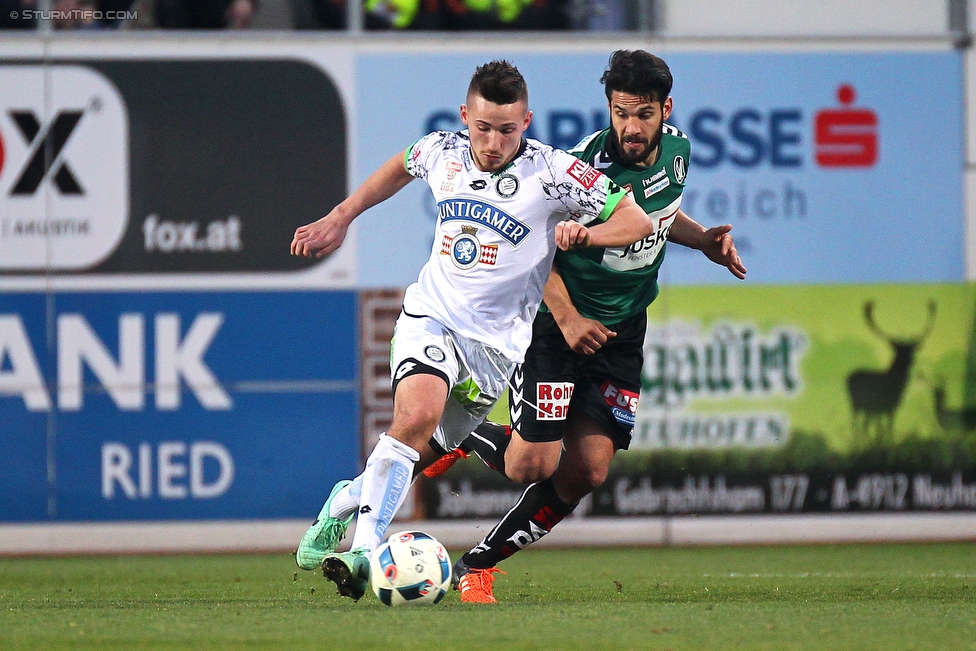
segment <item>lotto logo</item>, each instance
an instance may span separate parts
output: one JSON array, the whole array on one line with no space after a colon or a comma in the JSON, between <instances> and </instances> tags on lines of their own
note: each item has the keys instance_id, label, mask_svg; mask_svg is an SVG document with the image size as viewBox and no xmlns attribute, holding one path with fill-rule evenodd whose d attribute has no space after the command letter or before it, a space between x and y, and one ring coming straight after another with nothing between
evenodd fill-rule
<instances>
[{"instance_id":1,"label":"lotto logo","mask_svg":"<svg viewBox=\"0 0 976 651\"><path fill-rule=\"evenodd\" d=\"M539 382L537 386L537 399L536 403L539 410L537 419L541 421L562 420L566 419L575 384L566 382L554 383L545 383Z\"/></svg>"},{"instance_id":2,"label":"lotto logo","mask_svg":"<svg viewBox=\"0 0 976 651\"><path fill-rule=\"evenodd\" d=\"M569 175L576 180L587 189L592 188L595 184L601 173L583 161L577 159L571 166L568 171Z\"/></svg>"}]
</instances>

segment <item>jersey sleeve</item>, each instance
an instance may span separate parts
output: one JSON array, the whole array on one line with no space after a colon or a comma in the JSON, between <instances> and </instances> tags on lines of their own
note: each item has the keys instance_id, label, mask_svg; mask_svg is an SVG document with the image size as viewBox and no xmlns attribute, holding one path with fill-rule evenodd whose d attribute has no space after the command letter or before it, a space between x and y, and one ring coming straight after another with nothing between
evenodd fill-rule
<instances>
[{"instance_id":1,"label":"jersey sleeve","mask_svg":"<svg viewBox=\"0 0 976 651\"><path fill-rule=\"evenodd\" d=\"M566 152L557 151L553 161L554 165L555 186L560 190L559 195L571 216L578 221L585 223L595 219L606 220L626 194L625 190L614 182L607 176L584 161Z\"/></svg>"},{"instance_id":2,"label":"jersey sleeve","mask_svg":"<svg viewBox=\"0 0 976 651\"><path fill-rule=\"evenodd\" d=\"M408 148L405 153L404 166L408 173L417 178L426 179L436 152L445 139L449 134L445 132L432 132L423 137Z\"/></svg>"}]
</instances>

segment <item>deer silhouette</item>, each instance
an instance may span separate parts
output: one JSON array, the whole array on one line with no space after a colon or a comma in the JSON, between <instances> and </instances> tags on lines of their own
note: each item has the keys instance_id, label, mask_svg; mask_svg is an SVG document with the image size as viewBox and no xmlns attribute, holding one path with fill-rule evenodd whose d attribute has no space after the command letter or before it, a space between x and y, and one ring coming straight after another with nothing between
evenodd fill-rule
<instances>
[{"instance_id":1,"label":"deer silhouette","mask_svg":"<svg viewBox=\"0 0 976 651\"><path fill-rule=\"evenodd\" d=\"M927 321L921 333L917 337L900 339L887 334L878 327L873 316L874 301L867 301L864 306L865 321L871 331L890 345L894 353L894 357L889 367L884 371L862 369L852 372L847 379L847 386L852 408L852 431L857 445L864 447L873 439L875 443L890 442L893 435L895 412L902 399L916 351L930 333L935 322L936 304L934 300L929 300Z\"/></svg>"},{"instance_id":2,"label":"deer silhouette","mask_svg":"<svg viewBox=\"0 0 976 651\"><path fill-rule=\"evenodd\" d=\"M949 409L946 404L946 393L944 381L940 376L933 387L933 392L935 412L940 427L946 432L959 430L965 432L976 430L976 407L965 407L958 409Z\"/></svg>"}]
</instances>

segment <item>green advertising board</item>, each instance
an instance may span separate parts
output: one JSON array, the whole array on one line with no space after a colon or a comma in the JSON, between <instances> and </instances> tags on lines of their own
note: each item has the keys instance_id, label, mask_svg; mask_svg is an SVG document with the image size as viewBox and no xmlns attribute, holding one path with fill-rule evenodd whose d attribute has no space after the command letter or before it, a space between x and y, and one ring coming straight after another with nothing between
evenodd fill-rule
<instances>
[{"instance_id":1,"label":"green advertising board","mask_svg":"<svg viewBox=\"0 0 976 651\"><path fill-rule=\"evenodd\" d=\"M669 289L649 309L649 324L635 448L686 448L771 447L786 443L786 435L799 430L819 437L828 448L844 454L870 447L889 448L911 438L943 440L959 428L952 422L963 404L975 404L976 394L964 395L967 375L976 373L976 343L970 341L973 330L973 286L958 284L739 287L733 288L683 287ZM660 422L661 411L685 432L665 432L651 426Z\"/></svg>"},{"instance_id":2,"label":"green advertising board","mask_svg":"<svg viewBox=\"0 0 976 651\"><path fill-rule=\"evenodd\" d=\"M641 394L631 449L618 454L607 481L579 508L593 515L637 515L706 513L976 510L976 284L941 284L670 287L649 309ZM505 513L520 489L471 458L422 488L428 517L474 517ZM505 411L498 407L493 415L503 419Z\"/></svg>"}]
</instances>

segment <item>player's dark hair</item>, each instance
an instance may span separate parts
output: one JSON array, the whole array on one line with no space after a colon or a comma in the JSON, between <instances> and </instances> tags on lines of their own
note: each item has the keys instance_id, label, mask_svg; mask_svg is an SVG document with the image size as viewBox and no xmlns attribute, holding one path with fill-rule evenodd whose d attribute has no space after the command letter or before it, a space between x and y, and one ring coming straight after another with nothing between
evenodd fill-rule
<instances>
[{"instance_id":1,"label":"player's dark hair","mask_svg":"<svg viewBox=\"0 0 976 651\"><path fill-rule=\"evenodd\" d=\"M604 84L606 95L609 101L614 91L630 94L653 101L664 102L670 94L673 83L673 78L669 68L664 60L643 50L619 50L612 53L608 66L600 80Z\"/></svg>"},{"instance_id":2,"label":"player's dark hair","mask_svg":"<svg viewBox=\"0 0 976 651\"><path fill-rule=\"evenodd\" d=\"M528 92L527 85L523 77L516 67L508 61L502 60L495 60L478 67L473 75L466 96L478 95L490 102L500 105L512 104L521 101L528 102Z\"/></svg>"}]
</instances>

